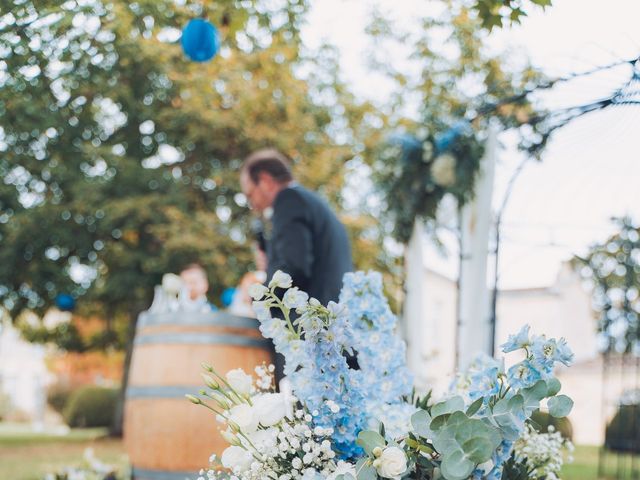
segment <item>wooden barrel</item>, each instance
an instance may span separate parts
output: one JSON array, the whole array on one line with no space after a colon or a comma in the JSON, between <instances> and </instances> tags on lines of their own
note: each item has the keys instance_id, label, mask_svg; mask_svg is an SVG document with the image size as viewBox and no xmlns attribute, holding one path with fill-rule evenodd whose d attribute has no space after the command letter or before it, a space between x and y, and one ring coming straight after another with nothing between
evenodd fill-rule
<instances>
[{"instance_id":1,"label":"wooden barrel","mask_svg":"<svg viewBox=\"0 0 640 480\"><path fill-rule=\"evenodd\" d=\"M226 445L219 433L219 426L213 413L202 406L192 404L185 398L185 394L196 394L203 386L201 362L207 362L222 374L234 368L242 368L251 375L256 365L272 362L270 343L261 336L256 320L218 312L208 314L189 312L179 312L167 314L152 314L145 312L139 318L130 370L129 382L126 394L124 425L124 442L132 467L132 475L134 480L181 480L194 477L194 473L208 466L208 459L212 453L220 454Z\"/></svg>"}]
</instances>

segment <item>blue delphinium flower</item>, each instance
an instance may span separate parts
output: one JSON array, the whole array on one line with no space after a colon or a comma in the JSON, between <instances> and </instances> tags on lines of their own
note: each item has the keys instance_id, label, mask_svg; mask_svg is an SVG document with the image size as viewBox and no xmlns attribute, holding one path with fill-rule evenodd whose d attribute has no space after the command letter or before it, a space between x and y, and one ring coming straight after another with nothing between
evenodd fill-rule
<instances>
[{"instance_id":1,"label":"blue delphinium flower","mask_svg":"<svg viewBox=\"0 0 640 480\"><path fill-rule=\"evenodd\" d=\"M533 361L546 376L552 375L554 365L557 361L569 366L573 358L573 354L568 347L565 340L562 338L558 341L555 339L548 339L543 336L535 338L532 345L532 349Z\"/></svg>"},{"instance_id":2,"label":"blue delphinium flower","mask_svg":"<svg viewBox=\"0 0 640 480\"><path fill-rule=\"evenodd\" d=\"M387 406L392 406L400 411L405 411L402 397L410 395L413 387L413 377L406 365L406 345L395 333L397 319L390 308L383 291L382 276L376 272L354 272L344 276L339 302L346 310L350 325L354 332L354 342L365 401L364 408L368 416L374 419L381 412L388 410ZM392 438L398 429L390 428L388 437ZM378 417L377 421L385 421Z\"/></svg>"},{"instance_id":3,"label":"blue delphinium flower","mask_svg":"<svg viewBox=\"0 0 640 480\"><path fill-rule=\"evenodd\" d=\"M504 465L508 460L510 458L513 447L514 442L506 440L503 440L499 447L497 448L492 457L492 459L494 466L491 471L487 474L486 479L489 480L500 480L502 477L502 473Z\"/></svg>"},{"instance_id":4,"label":"blue delphinium flower","mask_svg":"<svg viewBox=\"0 0 640 480\"><path fill-rule=\"evenodd\" d=\"M476 372L470 376L470 380L471 384L469 390L469 396L471 400L475 400L481 397L485 397L489 398L492 395L496 395L500 390L501 385L498 376L500 372L499 368L497 366L493 366L484 370Z\"/></svg>"},{"instance_id":5,"label":"blue delphinium flower","mask_svg":"<svg viewBox=\"0 0 640 480\"><path fill-rule=\"evenodd\" d=\"M414 380L406 365L406 345L394 332L397 320L391 311L383 292L382 276L376 272L358 272L346 274L338 303L331 302L326 308L294 287L284 293L282 304L275 299L272 292L255 288L254 303L262 334L273 339L276 350L286 357L285 371L295 394L314 415L316 426L333 429L332 442L342 458L352 458L363 453L356 443L358 433L369 425L389 422L389 438L407 433L410 415L415 411L414 407L405 403L401 397L411 394ZM285 320L271 318L271 308L276 305L282 307ZM345 354L356 355L357 368L350 367ZM295 309L299 316L289 323L289 310ZM282 275L282 283L289 283L289 278Z\"/></svg>"},{"instance_id":6,"label":"blue delphinium flower","mask_svg":"<svg viewBox=\"0 0 640 480\"><path fill-rule=\"evenodd\" d=\"M516 335L509 335L507 342L501 345L501 348L504 353L508 353L514 351L527 347L530 345L529 331L530 329L529 325L524 325L521 329Z\"/></svg>"},{"instance_id":7,"label":"blue delphinium flower","mask_svg":"<svg viewBox=\"0 0 640 480\"><path fill-rule=\"evenodd\" d=\"M536 382L542 378L542 372L532 363L527 359L514 365L509 369L507 374L508 382L512 389L527 388L533 386Z\"/></svg>"},{"instance_id":8,"label":"blue delphinium flower","mask_svg":"<svg viewBox=\"0 0 640 480\"><path fill-rule=\"evenodd\" d=\"M418 410L414 405L407 403L395 403L393 404L386 403L378 405L374 410L373 415L369 418L368 430L378 431L381 422L384 426L387 437L396 439L407 435L412 430L411 417Z\"/></svg>"},{"instance_id":9,"label":"blue delphinium flower","mask_svg":"<svg viewBox=\"0 0 640 480\"><path fill-rule=\"evenodd\" d=\"M485 354L479 354L472 362L465 373L457 376L450 388L451 392L463 396L470 402L474 401L481 397L485 399L484 406L488 405L491 395L496 395L500 390L502 385L500 381L501 376L504 376L504 364L490 356Z\"/></svg>"},{"instance_id":10,"label":"blue delphinium flower","mask_svg":"<svg viewBox=\"0 0 640 480\"><path fill-rule=\"evenodd\" d=\"M463 395L469 403L482 397L485 403L476 414L482 416L491 413L490 400L513 397L522 389L532 387L541 379L546 380L553 377L553 368L557 362L567 365L571 362L573 356L564 339L548 339L544 336L530 336L529 326L525 325L516 335L511 335L506 343L501 346L504 353L523 350L525 358L511 367L505 375L503 364L486 355L479 356L470 366L466 373L457 377L456 381L452 384L451 390ZM492 461L485 466L479 466L470 477L475 480L486 479L497 480L502 477L503 466L510 456L513 448L513 442L505 440L493 454ZM523 409L514 413L509 426L510 435L522 433L529 413Z\"/></svg>"},{"instance_id":11,"label":"blue delphinium flower","mask_svg":"<svg viewBox=\"0 0 640 480\"><path fill-rule=\"evenodd\" d=\"M573 363L574 355L564 338L560 338L557 342L556 348L555 361L562 363L566 366L569 366Z\"/></svg>"}]
</instances>

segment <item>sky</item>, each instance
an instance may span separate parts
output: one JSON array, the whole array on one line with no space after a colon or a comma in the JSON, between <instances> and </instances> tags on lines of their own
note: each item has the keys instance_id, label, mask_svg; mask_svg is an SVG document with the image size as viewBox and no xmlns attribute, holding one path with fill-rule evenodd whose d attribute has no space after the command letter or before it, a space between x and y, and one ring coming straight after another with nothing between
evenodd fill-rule
<instances>
[{"instance_id":1,"label":"sky","mask_svg":"<svg viewBox=\"0 0 640 480\"><path fill-rule=\"evenodd\" d=\"M554 135L540 162L529 161L516 182L503 219L500 279L500 286L505 289L547 286L552 284L563 261L584 252L590 244L604 240L613 232L610 220L612 216L630 215L640 222L640 105L615 108L586 116L564 127ZM546 9L531 9L521 25L496 32L489 37L489 45L497 51L509 50L510 59L528 58L550 77L560 77L640 56L640 0L554 0L553 6ZM323 0L314 3L304 39L311 47L325 39L339 48L344 77L359 97L381 101L388 90L384 81L369 70L364 59L368 41L364 31L369 10L375 4L399 21L409 25L417 16L429 14L427 2L422 0ZM541 97L546 107L557 108L607 97L628 78L628 70L622 67L571 82ZM507 147L500 152L496 169L494 205L501 204L507 182L523 157ZM452 260L437 258L433 251L428 256L436 269L451 271ZM405 52L398 51L400 58Z\"/></svg>"}]
</instances>

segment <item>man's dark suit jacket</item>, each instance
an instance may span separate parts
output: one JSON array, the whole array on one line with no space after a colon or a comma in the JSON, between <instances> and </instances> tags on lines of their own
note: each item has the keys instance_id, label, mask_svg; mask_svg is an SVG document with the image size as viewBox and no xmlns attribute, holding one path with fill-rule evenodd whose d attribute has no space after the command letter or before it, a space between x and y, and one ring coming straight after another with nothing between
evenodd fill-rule
<instances>
[{"instance_id":1,"label":"man's dark suit jacket","mask_svg":"<svg viewBox=\"0 0 640 480\"><path fill-rule=\"evenodd\" d=\"M289 274L293 280L293 284L317 299L325 306L330 300L337 301L342 284L343 275L352 270L351 250L346 230L326 202L316 194L298 185L293 185L284 189L277 195L273 205L272 229L267 249L268 265L268 280L278 269Z\"/></svg>"}]
</instances>

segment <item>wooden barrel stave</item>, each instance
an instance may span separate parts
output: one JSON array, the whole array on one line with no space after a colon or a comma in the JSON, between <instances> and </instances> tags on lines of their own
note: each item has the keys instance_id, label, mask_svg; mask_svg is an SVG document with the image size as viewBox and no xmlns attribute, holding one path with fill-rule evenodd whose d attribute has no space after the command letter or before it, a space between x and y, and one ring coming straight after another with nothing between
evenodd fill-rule
<instances>
[{"instance_id":1,"label":"wooden barrel stave","mask_svg":"<svg viewBox=\"0 0 640 480\"><path fill-rule=\"evenodd\" d=\"M215 314L173 317L174 324L166 314L155 318L147 314L137 332L131 366L125 410L124 441L132 464L134 479L163 480L180 480L207 466L209 456L213 453L219 454L227 445L218 432L219 426L212 412L204 407L193 405L184 398L185 393L196 394L202 387L201 362L210 363L221 375L234 368L242 368L250 374L255 366L272 361L269 343L261 337L256 320Z\"/></svg>"}]
</instances>

